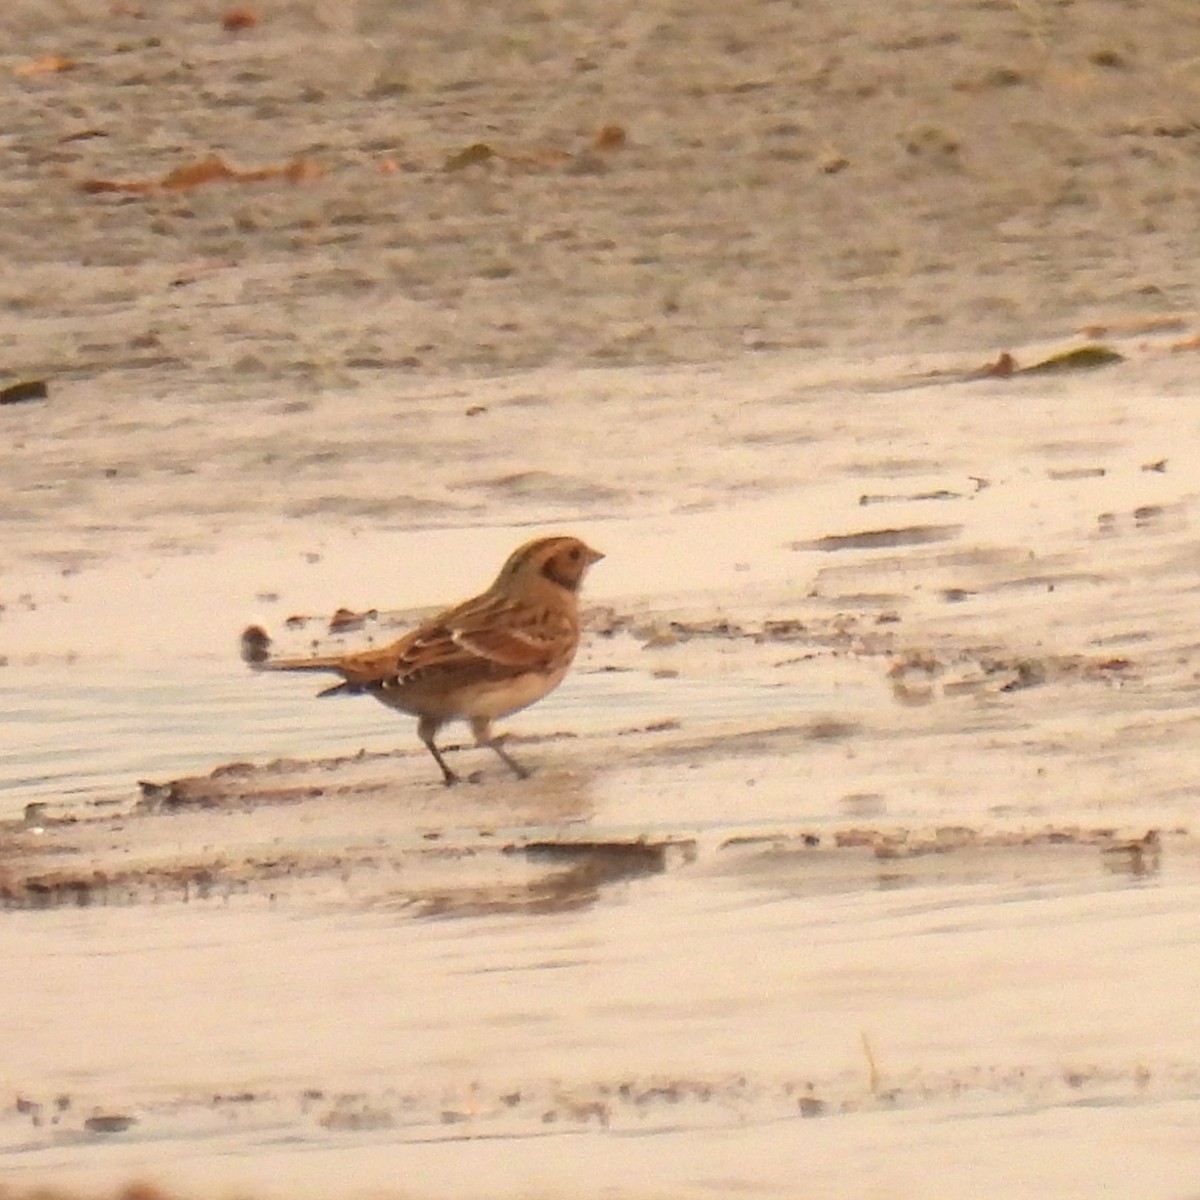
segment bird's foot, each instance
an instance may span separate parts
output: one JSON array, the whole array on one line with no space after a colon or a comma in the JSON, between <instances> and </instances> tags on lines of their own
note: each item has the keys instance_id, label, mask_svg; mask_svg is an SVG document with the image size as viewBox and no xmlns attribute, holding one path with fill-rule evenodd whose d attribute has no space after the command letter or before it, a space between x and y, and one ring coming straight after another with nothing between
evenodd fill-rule
<instances>
[{"instance_id":1,"label":"bird's foot","mask_svg":"<svg viewBox=\"0 0 1200 1200\"><path fill-rule=\"evenodd\" d=\"M511 772L518 778L523 780L530 777L531 771L520 764L501 746L501 739L495 738L486 743L497 755Z\"/></svg>"}]
</instances>

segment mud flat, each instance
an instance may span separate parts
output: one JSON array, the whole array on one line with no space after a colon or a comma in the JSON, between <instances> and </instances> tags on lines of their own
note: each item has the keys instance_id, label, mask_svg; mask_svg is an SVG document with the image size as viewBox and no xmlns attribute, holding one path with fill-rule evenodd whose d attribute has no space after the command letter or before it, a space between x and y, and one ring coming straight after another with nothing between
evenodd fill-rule
<instances>
[{"instance_id":1,"label":"mud flat","mask_svg":"<svg viewBox=\"0 0 1200 1200\"><path fill-rule=\"evenodd\" d=\"M892 423L870 443L869 419L830 434L809 485L734 507L626 521L596 516L573 523L610 553L596 579L587 645L569 688L512 723L520 750L538 768L518 783L468 748L455 751L477 782L445 790L409 728L388 715L386 749L299 753L334 736L305 681L251 678L234 658L234 597L214 617L210 603L180 638L178 663L225 672L289 730L297 753L222 761L194 774L121 781L13 815L0 834L12 1099L0 1127L12 1179L85 1187L149 1179L195 1194L700 1195L753 1186L793 1196L798 1170L816 1194L919 1188L924 1193L1091 1195L1114 1180L1154 1195L1184 1195L1199 1090L1190 1013L1200 859L1193 823L1197 784L1189 763L1200 717L1196 702L1194 443L1181 434L1168 352L1113 366L1107 396L1081 376L1046 383L897 382L858 401ZM342 545L356 594L339 591L322 618L297 619L327 560L305 563L292 546L256 558L261 576L279 586L257 602L301 646L386 637L414 616L386 610L330 632L332 607L363 603L372 568L353 565L509 539L518 529L360 535ZM21 678L90 670L88 642L54 641L88 616L103 565L67 579L81 588L10 623L29 658ZM911 466L924 423L910 399L938 405L942 415L938 468ZM145 576L145 597L185 595L198 555ZM1003 403L1022 407L1020 444L990 442L980 427ZM112 614L98 636L125 648L112 662L161 652ZM833 398L809 400L806 413L837 431ZM192 717L198 738L216 718L196 692ZM645 546L671 587L646 582ZM373 719L374 707L347 702L345 721ZM248 595L264 585L248 575L225 586ZM220 667L206 637L226 633Z\"/></svg>"},{"instance_id":2,"label":"mud flat","mask_svg":"<svg viewBox=\"0 0 1200 1200\"><path fill-rule=\"evenodd\" d=\"M1196 206L1197 5L927 3L784 6L644 6L264 3L236 30L216 10L172 0L151 6L9 3L0 84L6 112L0 336L0 392L0 1012L0 1195L157 1196L647 1197L770 1196L1187 1197L1200 1176L1195 1008L1199 703ZM295 649L393 636L425 610L481 587L517 541L554 528L579 532L608 554L589 580L587 642L564 688L510 724L535 777L518 784L469 747L454 752L475 783L446 791L408 724L369 702L316 702L304 680L251 677L235 656L239 630L256 620Z\"/></svg>"}]
</instances>

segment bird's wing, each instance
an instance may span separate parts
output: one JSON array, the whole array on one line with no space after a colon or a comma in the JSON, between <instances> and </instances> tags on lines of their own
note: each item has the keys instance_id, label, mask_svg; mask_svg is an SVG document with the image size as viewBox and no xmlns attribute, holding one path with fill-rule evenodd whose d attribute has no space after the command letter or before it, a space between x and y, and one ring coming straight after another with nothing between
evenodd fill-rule
<instances>
[{"instance_id":1,"label":"bird's wing","mask_svg":"<svg viewBox=\"0 0 1200 1200\"><path fill-rule=\"evenodd\" d=\"M546 609L483 597L443 614L387 646L341 657L337 667L352 686L393 685L412 682L436 673L498 678L530 671L549 670L575 649L575 627L569 616Z\"/></svg>"},{"instance_id":2,"label":"bird's wing","mask_svg":"<svg viewBox=\"0 0 1200 1200\"><path fill-rule=\"evenodd\" d=\"M498 665L519 670L537 670L551 667L566 654L572 653L578 636L577 624L568 612L553 607L509 601L461 611L447 623L453 640L461 649Z\"/></svg>"}]
</instances>

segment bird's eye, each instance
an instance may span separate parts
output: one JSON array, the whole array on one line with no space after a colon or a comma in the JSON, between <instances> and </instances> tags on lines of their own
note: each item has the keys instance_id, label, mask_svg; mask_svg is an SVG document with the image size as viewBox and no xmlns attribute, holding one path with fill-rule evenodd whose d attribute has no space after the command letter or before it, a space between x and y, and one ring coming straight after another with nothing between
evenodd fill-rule
<instances>
[{"instance_id":1,"label":"bird's eye","mask_svg":"<svg viewBox=\"0 0 1200 1200\"><path fill-rule=\"evenodd\" d=\"M580 550L576 547L569 552L569 556L572 561L578 561L580 557Z\"/></svg>"}]
</instances>

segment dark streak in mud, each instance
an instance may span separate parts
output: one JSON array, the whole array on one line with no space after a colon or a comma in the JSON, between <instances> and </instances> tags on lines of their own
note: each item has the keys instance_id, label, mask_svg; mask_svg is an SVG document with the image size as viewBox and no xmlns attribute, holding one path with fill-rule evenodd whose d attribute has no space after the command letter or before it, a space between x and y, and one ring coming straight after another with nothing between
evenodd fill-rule
<instances>
[{"instance_id":1,"label":"dark streak in mud","mask_svg":"<svg viewBox=\"0 0 1200 1200\"><path fill-rule=\"evenodd\" d=\"M954 539L962 532L962 525L918 525L906 527L869 530L841 535L827 535L813 540L792 543L791 549L830 552L848 550L866 550L921 545Z\"/></svg>"}]
</instances>

